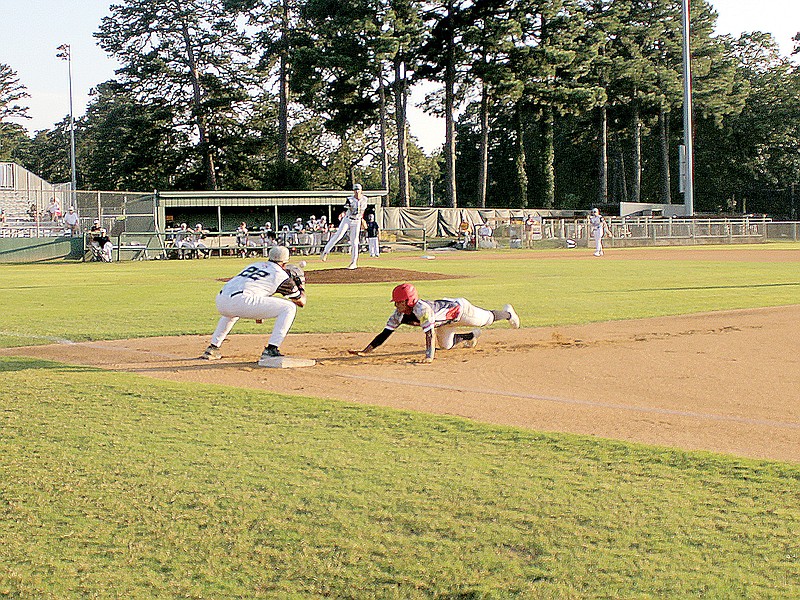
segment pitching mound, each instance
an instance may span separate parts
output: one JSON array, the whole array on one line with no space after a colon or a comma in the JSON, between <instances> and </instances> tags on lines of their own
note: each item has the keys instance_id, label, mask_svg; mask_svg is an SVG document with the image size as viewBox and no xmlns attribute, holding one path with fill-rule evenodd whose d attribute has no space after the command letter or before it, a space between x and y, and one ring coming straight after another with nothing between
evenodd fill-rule
<instances>
[{"instance_id":1,"label":"pitching mound","mask_svg":"<svg viewBox=\"0 0 800 600\"><path fill-rule=\"evenodd\" d=\"M310 270L305 271L307 284L354 284L392 282L400 283L405 282L440 280L466 278L466 276L456 275L449 275L438 273L428 273L411 270L399 269L389 269L373 267L359 267L358 269L352 270L341 268ZM227 282L231 278L219 278L220 282Z\"/></svg>"},{"instance_id":2,"label":"pitching mound","mask_svg":"<svg viewBox=\"0 0 800 600\"><path fill-rule=\"evenodd\" d=\"M358 270L350 270L343 268L311 270L306 271L306 279L309 284L371 283L392 282L401 283L405 282L455 279L464 277L434 273L428 273L410 270L398 269L388 269L375 267L359 266Z\"/></svg>"},{"instance_id":3,"label":"pitching mound","mask_svg":"<svg viewBox=\"0 0 800 600\"><path fill-rule=\"evenodd\" d=\"M208 337L189 336L93 342L0 350L1 354L30 356L130 372L161 379L218 384L393 407L547 431L563 431L695 450L704 449L742 456L800 462L800 305L565 327L511 330L501 324L485 329L476 348L439 351L433 364L416 363L423 356L424 338L417 330L398 331L370 357L349 356L347 349L362 348L374 337L368 333L290 335L281 349L288 355L317 360L317 366L287 370L259 368L256 363L268 335L232 335L223 347L223 360L212 362L197 359L208 343ZM369 273L360 269L341 276Z\"/></svg>"}]
</instances>

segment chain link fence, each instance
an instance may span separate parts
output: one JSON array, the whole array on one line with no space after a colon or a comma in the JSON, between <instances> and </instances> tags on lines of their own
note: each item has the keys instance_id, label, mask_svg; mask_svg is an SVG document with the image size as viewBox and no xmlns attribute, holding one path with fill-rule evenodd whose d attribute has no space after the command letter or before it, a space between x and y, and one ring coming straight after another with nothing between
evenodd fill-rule
<instances>
[{"instance_id":1,"label":"chain link fence","mask_svg":"<svg viewBox=\"0 0 800 600\"><path fill-rule=\"evenodd\" d=\"M96 220L113 236L125 231L155 231L154 193L132 192L81 191L31 189L5 192L1 199L5 213L2 237L56 237L72 233L64 219L71 206L78 218L78 233L87 231Z\"/></svg>"},{"instance_id":2,"label":"chain link fence","mask_svg":"<svg viewBox=\"0 0 800 600\"><path fill-rule=\"evenodd\" d=\"M51 238L84 234L97 219L118 246L131 248L126 254L137 258L167 255L170 244L169 231L156 232L155 197L152 192L115 192L30 189L13 191L13 197L0 196L7 214L0 230L0 237ZM431 236L415 222L406 227L385 227L381 233L382 243L394 246L425 249L446 246L468 249L506 248L511 249L593 246L587 219L581 216L562 217L528 214L524 211L508 211L507 216L497 216L498 211L491 214L480 214L462 231L457 231L448 237ZM762 216L746 216L735 218L698 218L637 216L633 217L606 217L613 236L603 241L607 247L756 243L771 241L798 241L800 237L800 221L777 222ZM77 231L72 231L63 220L69 207L74 207L79 219ZM51 211L54 199L60 207L62 216L53 218ZM397 219L398 223L404 222L401 214ZM451 234L438 231L438 236ZM139 252L143 247L151 252Z\"/></svg>"},{"instance_id":3,"label":"chain link fence","mask_svg":"<svg viewBox=\"0 0 800 600\"><path fill-rule=\"evenodd\" d=\"M603 241L607 247L721 244L750 243L782 240L787 241L797 241L800 234L799 222L775 222L763 217L717 218L605 217L612 235ZM484 224L474 226L471 230L467 247L477 249L507 248L512 249L557 247L594 246L587 218L551 218L525 219L513 218L488 218Z\"/></svg>"}]
</instances>

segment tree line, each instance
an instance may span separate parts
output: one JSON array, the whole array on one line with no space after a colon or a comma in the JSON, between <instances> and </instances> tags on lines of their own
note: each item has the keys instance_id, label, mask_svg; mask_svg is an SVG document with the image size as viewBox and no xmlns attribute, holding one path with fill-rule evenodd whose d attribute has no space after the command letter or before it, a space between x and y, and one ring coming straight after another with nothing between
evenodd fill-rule
<instances>
[{"instance_id":1,"label":"tree line","mask_svg":"<svg viewBox=\"0 0 800 600\"><path fill-rule=\"evenodd\" d=\"M114 78L97 86L85 115L76 121L78 183L82 189L175 190L325 189L346 187L359 180L369 188L389 189L391 205L581 208L618 202L681 202L677 179L677 148L682 138L681 0L158 0L120 0L94 33L100 46L122 65ZM695 123L695 209L704 212L748 210L769 190L787 190L800 180L800 70L780 54L772 35L756 32L734 37L713 35L717 15L706 1L692 2L691 24ZM69 181L69 118L31 136L10 118L24 116L25 88L10 65L0 65L0 159L16 161L50 181ZM425 85L425 110L445 119L445 136L441 150L428 157L408 133L407 112L411 89Z\"/></svg>"}]
</instances>

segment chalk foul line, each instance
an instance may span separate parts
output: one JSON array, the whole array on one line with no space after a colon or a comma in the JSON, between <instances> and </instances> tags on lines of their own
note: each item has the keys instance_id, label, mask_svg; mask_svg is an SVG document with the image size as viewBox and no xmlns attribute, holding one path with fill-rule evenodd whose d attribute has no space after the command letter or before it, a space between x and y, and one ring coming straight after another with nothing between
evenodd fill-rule
<instances>
[{"instance_id":1,"label":"chalk foul line","mask_svg":"<svg viewBox=\"0 0 800 600\"><path fill-rule=\"evenodd\" d=\"M800 423L742 417L655 407L646 407L623 404L608 403L586 400L572 399L509 391L473 388L462 386L434 383L420 382L386 378L339 373L340 377L358 380L434 389L541 401L561 404L586 406L643 413L683 417L761 426L788 429L800 429Z\"/></svg>"}]
</instances>

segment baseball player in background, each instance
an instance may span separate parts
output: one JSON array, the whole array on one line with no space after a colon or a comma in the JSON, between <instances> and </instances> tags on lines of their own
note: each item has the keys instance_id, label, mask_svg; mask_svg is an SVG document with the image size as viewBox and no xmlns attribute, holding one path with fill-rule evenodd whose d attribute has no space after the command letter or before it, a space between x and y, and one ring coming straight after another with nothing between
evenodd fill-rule
<instances>
[{"instance_id":1,"label":"baseball player in background","mask_svg":"<svg viewBox=\"0 0 800 600\"><path fill-rule=\"evenodd\" d=\"M380 256L379 235L380 229L374 214L370 214L367 218L366 234L369 252L370 257L378 258Z\"/></svg>"},{"instance_id":2,"label":"baseball player in background","mask_svg":"<svg viewBox=\"0 0 800 600\"><path fill-rule=\"evenodd\" d=\"M595 248L594 256L599 257L604 255L602 244L602 238L605 233L611 234L607 223L604 218L600 213L598 208L593 208L589 218L591 231L595 241Z\"/></svg>"},{"instance_id":3,"label":"baseball player in background","mask_svg":"<svg viewBox=\"0 0 800 600\"><path fill-rule=\"evenodd\" d=\"M349 234L350 245L351 263L347 268L352 270L357 268L361 225L364 213L367 207L367 200L363 193L361 184L355 184L353 187L353 195L349 197L345 203L345 207L346 211L335 234L329 239L321 254L321 260L326 261L329 254L336 244L343 238L345 234Z\"/></svg>"},{"instance_id":4,"label":"baseball player in background","mask_svg":"<svg viewBox=\"0 0 800 600\"><path fill-rule=\"evenodd\" d=\"M402 324L416 325L422 327L426 337L426 352L423 362L429 363L433 361L435 352L434 332L439 348L449 349L459 344L472 348L476 346L477 340L481 333L481 328L500 320L508 320L512 328L520 328L520 320L512 305L506 304L502 310L487 310L473 305L464 298L448 299L429 301L420 299L416 289L412 284L405 283L394 287L392 297L396 310L390 317L383 331L376 336L362 351L350 350L350 354L365 356L381 345ZM467 333L456 333L458 327L478 327Z\"/></svg>"},{"instance_id":5,"label":"baseball player in background","mask_svg":"<svg viewBox=\"0 0 800 600\"><path fill-rule=\"evenodd\" d=\"M216 305L221 316L211 339L211 343L200 358L210 360L216 360L222 358L220 347L235 324L241 318L254 319L258 321L265 319L276 319L268 344L261 355L261 359L283 356L279 349L295 318L297 307L305 307L306 297L304 289L305 279L302 269L286 264L289 258L289 250L282 246L273 246L269 251L269 261L252 263L227 282L217 296ZM275 297L276 293L284 296L284 298Z\"/></svg>"}]
</instances>

